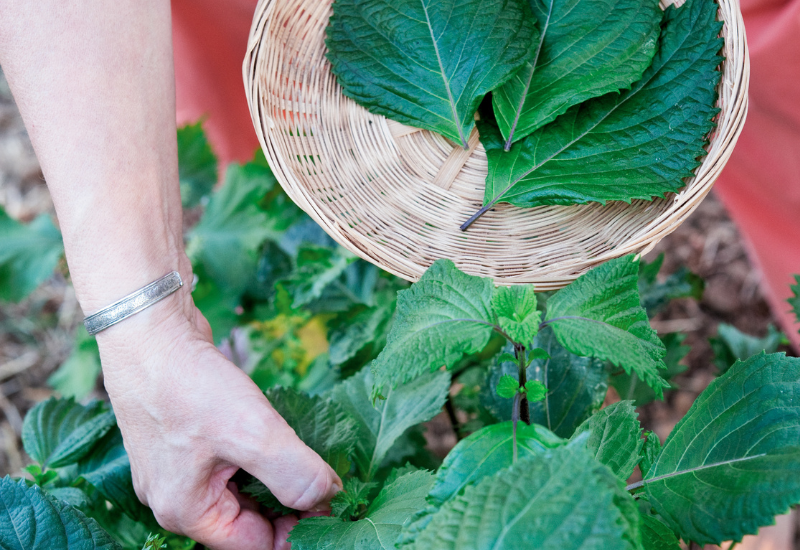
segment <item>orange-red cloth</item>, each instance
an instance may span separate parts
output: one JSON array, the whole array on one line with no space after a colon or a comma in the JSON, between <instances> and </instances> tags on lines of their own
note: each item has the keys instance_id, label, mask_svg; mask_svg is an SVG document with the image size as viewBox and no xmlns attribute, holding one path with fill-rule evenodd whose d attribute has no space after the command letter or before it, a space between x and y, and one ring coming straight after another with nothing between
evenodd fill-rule
<instances>
[{"instance_id":1,"label":"orange-red cloth","mask_svg":"<svg viewBox=\"0 0 800 550\"><path fill-rule=\"evenodd\" d=\"M748 116L738 143L726 167L715 185L715 189L745 238L751 258L762 272L762 287L773 311L796 348L800 348L799 326L791 313L785 299L791 296L792 274L800 274L800 0L741 0L751 61L750 100Z\"/></svg>"},{"instance_id":2,"label":"orange-red cloth","mask_svg":"<svg viewBox=\"0 0 800 550\"><path fill-rule=\"evenodd\" d=\"M748 118L736 149L715 188L745 237L752 258L763 274L763 287L773 311L796 346L800 346L800 335L785 301L789 296L793 273L800 274L800 0L741 0L751 57L750 106ZM178 123L192 122L204 116L210 141L224 163L249 159L258 146L245 98L241 69L251 22L257 0L172 0Z\"/></svg>"},{"instance_id":3,"label":"orange-red cloth","mask_svg":"<svg viewBox=\"0 0 800 550\"><path fill-rule=\"evenodd\" d=\"M251 24L257 0L172 0L173 43L175 63L177 114L178 124L193 123L205 116L204 127L212 146L223 166L232 161L250 160L259 146L248 109L242 76L242 66Z\"/></svg>"}]
</instances>

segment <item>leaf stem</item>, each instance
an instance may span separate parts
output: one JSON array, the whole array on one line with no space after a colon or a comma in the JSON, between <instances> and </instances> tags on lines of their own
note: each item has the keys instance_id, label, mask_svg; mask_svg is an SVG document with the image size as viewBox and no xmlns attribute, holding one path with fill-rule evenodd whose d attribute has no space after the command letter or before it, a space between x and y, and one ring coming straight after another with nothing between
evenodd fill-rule
<instances>
[{"instance_id":1,"label":"leaf stem","mask_svg":"<svg viewBox=\"0 0 800 550\"><path fill-rule=\"evenodd\" d=\"M512 429L513 451L513 456L512 463L516 463L518 455L517 442L517 425L520 415L520 404L523 394L517 393L514 397L512 409Z\"/></svg>"},{"instance_id":2,"label":"leaf stem","mask_svg":"<svg viewBox=\"0 0 800 550\"><path fill-rule=\"evenodd\" d=\"M480 209L474 214L465 222L460 226L460 230L463 232L467 230L473 223L487 211L494 206L495 202L493 201Z\"/></svg>"},{"instance_id":3,"label":"leaf stem","mask_svg":"<svg viewBox=\"0 0 800 550\"><path fill-rule=\"evenodd\" d=\"M525 358L525 346L515 343L514 345L515 353L519 362L519 380L520 388L524 388L527 382ZM526 424L530 425L530 414L528 400L526 395L518 393L517 395L520 396L519 404L520 410L520 417Z\"/></svg>"}]
</instances>

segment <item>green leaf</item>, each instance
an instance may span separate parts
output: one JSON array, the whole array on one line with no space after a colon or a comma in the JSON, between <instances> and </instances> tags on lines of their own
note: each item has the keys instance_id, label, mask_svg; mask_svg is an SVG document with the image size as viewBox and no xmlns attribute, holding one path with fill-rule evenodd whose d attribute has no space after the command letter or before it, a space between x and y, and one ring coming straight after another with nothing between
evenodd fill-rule
<instances>
[{"instance_id":1,"label":"green leaf","mask_svg":"<svg viewBox=\"0 0 800 550\"><path fill-rule=\"evenodd\" d=\"M382 462L381 466L373 479L379 481L396 470L403 470L410 468L434 471L441 465L442 460L427 448L428 443L425 436L426 428L422 423L410 428L400 436L390 448Z\"/></svg>"},{"instance_id":2,"label":"green leaf","mask_svg":"<svg viewBox=\"0 0 800 550\"><path fill-rule=\"evenodd\" d=\"M369 495L372 489L378 485L374 482L364 482L356 478L349 478L344 480L344 485L343 490L336 494L331 501L331 516L349 520L360 514L360 507L365 509L369 504Z\"/></svg>"},{"instance_id":3,"label":"green leaf","mask_svg":"<svg viewBox=\"0 0 800 550\"><path fill-rule=\"evenodd\" d=\"M621 398L634 401L635 406L640 407L658 398L653 389L639 378L635 372L627 373L622 370L611 374L609 381ZM682 345L687 335L678 333L669 333L659 337L667 350L664 360L667 369L660 373L663 379L669 382L672 390L678 386L671 380L689 368L680 363L692 348Z\"/></svg>"},{"instance_id":4,"label":"green leaf","mask_svg":"<svg viewBox=\"0 0 800 550\"><path fill-rule=\"evenodd\" d=\"M760 526L772 524L774 516L786 512L790 506L800 501L800 375L800 359L787 357L783 354L761 354L735 364L723 375L711 383L669 435L658 458L643 481L650 502L671 528L684 539L703 544L717 544L726 540L740 540L744 535L755 533Z\"/></svg>"},{"instance_id":5,"label":"green leaf","mask_svg":"<svg viewBox=\"0 0 800 550\"><path fill-rule=\"evenodd\" d=\"M72 399L61 399L52 398L38 404L28 412L23 423L22 434L23 445L28 455L44 467L55 468L75 463L91 451L93 446L117 424L113 411L107 410L102 402L95 401L85 406L78 404Z\"/></svg>"},{"instance_id":6,"label":"green leaf","mask_svg":"<svg viewBox=\"0 0 800 550\"><path fill-rule=\"evenodd\" d=\"M428 0L402 0L391 2L384 0L335 0L327 32L328 57L344 93L372 112L409 125L437 132L465 147L474 124L473 116L485 95L509 79L533 54L533 40L539 36L523 0L450 0L435 2Z\"/></svg>"},{"instance_id":7,"label":"green leaf","mask_svg":"<svg viewBox=\"0 0 800 550\"><path fill-rule=\"evenodd\" d=\"M791 306L793 312L796 320L796 322L800 323L800 275L794 275L796 284L790 286L793 295L787 300Z\"/></svg>"},{"instance_id":8,"label":"green leaf","mask_svg":"<svg viewBox=\"0 0 800 550\"><path fill-rule=\"evenodd\" d=\"M264 507L278 514L283 515L296 514L297 511L282 504L264 484L254 477L250 476L242 485L239 489L241 493L248 495L253 498Z\"/></svg>"},{"instance_id":9,"label":"green leaf","mask_svg":"<svg viewBox=\"0 0 800 550\"><path fill-rule=\"evenodd\" d=\"M356 261L357 257L342 247L330 248L311 245L303 245L299 248L295 270L283 283L293 299L292 307L297 308L307 304L321 296L326 287L338 279L349 265Z\"/></svg>"},{"instance_id":10,"label":"green leaf","mask_svg":"<svg viewBox=\"0 0 800 550\"><path fill-rule=\"evenodd\" d=\"M64 397L72 397L79 400L88 396L94 389L101 371L101 366L98 346L95 337L89 335L84 326L80 325L77 330L76 337L71 354L48 379L48 384Z\"/></svg>"},{"instance_id":11,"label":"green leaf","mask_svg":"<svg viewBox=\"0 0 800 550\"><path fill-rule=\"evenodd\" d=\"M52 275L64 251L60 232L54 226L48 214L42 214L28 224L22 224L10 218L0 206L0 300L20 301Z\"/></svg>"},{"instance_id":12,"label":"green leaf","mask_svg":"<svg viewBox=\"0 0 800 550\"><path fill-rule=\"evenodd\" d=\"M299 438L329 464L339 476L344 476L350 469L350 458L353 453L358 429L355 422L341 406L331 400L316 396L312 397L288 388L273 388L264 393L275 410L295 431ZM282 513L292 513L295 511L281 504L264 484L251 476L240 490L252 496L263 505Z\"/></svg>"},{"instance_id":13,"label":"green leaf","mask_svg":"<svg viewBox=\"0 0 800 550\"><path fill-rule=\"evenodd\" d=\"M340 374L338 370L331 365L327 354L323 353L315 358L308 367L305 374L295 387L298 391L311 396L321 395L333 387L340 380Z\"/></svg>"},{"instance_id":14,"label":"green leaf","mask_svg":"<svg viewBox=\"0 0 800 550\"><path fill-rule=\"evenodd\" d=\"M445 366L450 368L466 354L471 354L481 351L487 344L494 326L490 303L493 290L492 280L463 274L450 260L437 260L414 285L398 294L395 320L387 339L387 345L372 365L377 389L409 381L426 372Z\"/></svg>"},{"instance_id":15,"label":"green leaf","mask_svg":"<svg viewBox=\"0 0 800 550\"><path fill-rule=\"evenodd\" d=\"M670 275L662 282L657 282L657 275L660 270L664 260L664 252L653 261L649 263L640 260L639 292L642 306L651 318L663 309L671 300L680 298L691 297L698 301L702 299L705 283L701 278L684 267L679 268L676 272Z\"/></svg>"},{"instance_id":16,"label":"green leaf","mask_svg":"<svg viewBox=\"0 0 800 550\"><path fill-rule=\"evenodd\" d=\"M496 389L497 395L505 399L513 398L517 393L519 389L519 380L510 375L504 374L497 383Z\"/></svg>"},{"instance_id":17,"label":"green leaf","mask_svg":"<svg viewBox=\"0 0 800 550\"><path fill-rule=\"evenodd\" d=\"M542 383L537 380L529 380L525 385L525 393L527 398L529 402L537 402L541 401L545 398L547 393L547 389Z\"/></svg>"},{"instance_id":18,"label":"green leaf","mask_svg":"<svg viewBox=\"0 0 800 550\"><path fill-rule=\"evenodd\" d=\"M187 253L192 260L192 265L202 267L204 275L228 293L240 296L255 275L259 250L263 242L270 237L277 238L276 220L272 219L259 206L259 201L277 184L274 176L268 169L252 164L242 166L231 164L227 171L224 185L211 196L201 220L188 234Z\"/></svg>"},{"instance_id":19,"label":"green leaf","mask_svg":"<svg viewBox=\"0 0 800 550\"><path fill-rule=\"evenodd\" d=\"M330 345L329 354L332 363L338 365L354 357L362 350L370 344L382 347L385 343L387 330L390 325L396 303L393 299L369 308L362 304L357 304L349 310L337 316L331 323L333 329L327 334Z\"/></svg>"},{"instance_id":20,"label":"green leaf","mask_svg":"<svg viewBox=\"0 0 800 550\"><path fill-rule=\"evenodd\" d=\"M533 360L527 370L527 380L538 380L548 389L543 401L530 403L531 420L543 425L561 437L569 438L578 426L596 410L600 408L607 392L607 376L602 362L596 359L581 357L571 353L558 343L552 329L546 328L539 332L533 344L543 349L552 357Z\"/></svg>"},{"instance_id":21,"label":"green leaf","mask_svg":"<svg viewBox=\"0 0 800 550\"><path fill-rule=\"evenodd\" d=\"M503 352L497 357L496 361L501 363L504 362L510 362L516 364L518 360L513 353Z\"/></svg>"},{"instance_id":22,"label":"green leaf","mask_svg":"<svg viewBox=\"0 0 800 550\"><path fill-rule=\"evenodd\" d=\"M177 140L179 175L182 204L184 208L191 208L197 206L202 198L210 194L217 180L217 159L209 144L202 126L203 122L199 121L196 123L183 126L177 129Z\"/></svg>"},{"instance_id":23,"label":"green leaf","mask_svg":"<svg viewBox=\"0 0 800 550\"><path fill-rule=\"evenodd\" d=\"M643 477L646 477L650 469L656 460L661 451L661 442L655 432L650 431L645 434L645 438L640 453L641 458L639 465Z\"/></svg>"},{"instance_id":24,"label":"green leaf","mask_svg":"<svg viewBox=\"0 0 800 550\"><path fill-rule=\"evenodd\" d=\"M533 285L516 285L511 287L499 287L495 289L492 298L492 307L498 318L499 325L514 342L528 346L538 332L541 314L537 309L537 302Z\"/></svg>"},{"instance_id":25,"label":"green leaf","mask_svg":"<svg viewBox=\"0 0 800 550\"><path fill-rule=\"evenodd\" d=\"M541 348L535 348L528 353L528 358L532 360L535 359L550 359L549 353L545 350Z\"/></svg>"},{"instance_id":26,"label":"green leaf","mask_svg":"<svg viewBox=\"0 0 800 550\"><path fill-rule=\"evenodd\" d=\"M533 359L527 370L527 379L540 381L548 390L543 401L536 403L529 403L531 420L548 428L558 435L567 438L572 435L576 427L601 406L607 392L607 375L602 361L578 356L569 352L557 342L551 328L547 327L538 333L533 344L542 348L552 357L545 359ZM482 403L497 420L510 420L512 403L507 400L496 399L493 390L502 374L508 374L517 379L518 369L515 360L509 361L496 360L490 368L481 398Z\"/></svg>"},{"instance_id":27,"label":"green leaf","mask_svg":"<svg viewBox=\"0 0 800 550\"><path fill-rule=\"evenodd\" d=\"M714 363L723 374L736 360L744 360L760 352L773 353L777 351L781 343L782 335L773 325L768 325L766 337L760 338L746 334L731 325L721 323L718 327L718 337L709 339L714 353Z\"/></svg>"},{"instance_id":28,"label":"green leaf","mask_svg":"<svg viewBox=\"0 0 800 550\"><path fill-rule=\"evenodd\" d=\"M401 476L383 487L367 510L364 519L357 521L345 521L332 517L315 517L301 520L292 530L289 539L293 550L362 550L389 549L393 548L402 526L412 513L425 505L425 497L433 481L433 475L425 471L414 471Z\"/></svg>"},{"instance_id":29,"label":"green leaf","mask_svg":"<svg viewBox=\"0 0 800 550\"><path fill-rule=\"evenodd\" d=\"M716 87L721 74L715 69L723 59L718 55L723 42L718 36L722 23L716 21L717 4L706 0L689 0L680 8L671 7L666 10L658 50L652 64L636 84L620 94L613 92L572 107L550 124L537 130L505 152L502 134L490 124L481 123L479 127L489 165L482 213L497 202L506 202L523 207L551 204L581 204L591 202L646 200L679 190L705 154L704 146L709 132L714 126Z\"/></svg>"},{"instance_id":30,"label":"green leaf","mask_svg":"<svg viewBox=\"0 0 800 550\"><path fill-rule=\"evenodd\" d=\"M437 473L435 482L427 498L428 506L417 512L405 526L398 544L400 545L413 541L420 532L424 530L444 503L463 493L464 489L479 482L483 479L511 466L514 462L514 427L511 421L485 427L462 440L449 452ZM516 430L517 450L518 457L522 457L544 453L548 449L563 445L565 441L543 427L519 422Z\"/></svg>"},{"instance_id":31,"label":"green leaf","mask_svg":"<svg viewBox=\"0 0 800 550\"><path fill-rule=\"evenodd\" d=\"M462 494L445 503L413 543L401 546L402 550L421 549L447 550L533 548L545 550L567 550L608 548L621 549L636 548L639 536L635 504L622 490L620 483L604 466L599 464L580 445L558 447L543 453L521 458L513 465L466 488Z\"/></svg>"},{"instance_id":32,"label":"green leaf","mask_svg":"<svg viewBox=\"0 0 800 550\"><path fill-rule=\"evenodd\" d=\"M141 550L161 550L167 548L166 537L155 534L150 534Z\"/></svg>"},{"instance_id":33,"label":"green leaf","mask_svg":"<svg viewBox=\"0 0 800 550\"><path fill-rule=\"evenodd\" d=\"M441 371L425 374L410 382L388 390L384 399L378 400L373 408L371 397L373 378L368 367L334 387L331 393L332 400L343 408L356 422L355 451L353 457L358 472L363 480L368 481L372 479L392 446L410 427L429 420L439 413L447 398L450 385L449 373Z\"/></svg>"},{"instance_id":34,"label":"green leaf","mask_svg":"<svg viewBox=\"0 0 800 550\"><path fill-rule=\"evenodd\" d=\"M121 550L120 546L92 519L88 518L80 511L46 494L37 486L27 486L24 480L14 481L6 477L0 480L0 549L9 550Z\"/></svg>"},{"instance_id":35,"label":"green leaf","mask_svg":"<svg viewBox=\"0 0 800 550\"><path fill-rule=\"evenodd\" d=\"M664 345L651 327L646 313L640 304L638 289L638 262L630 255L609 261L593 269L548 299L546 322L551 325L558 340L564 347L575 354L600 358L622 367L629 373L633 372L653 389L659 398L663 395L662 387L670 387L659 375L659 369L666 369L663 359L665 352Z\"/></svg>"},{"instance_id":36,"label":"green leaf","mask_svg":"<svg viewBox=\"0 0 800 550\"><path fill-rule=\"evenodd\" d=\"M202 313L211 326L215 342L219 345L222 340L229 337L231 331L239 322L239 316L236 311L241 301L241 292L227 286L223 283L217 283L211 277L207 275L202 265L194 265L194 274L198 276L198 283L192 294L193 302Z\"/></svg>"},{"instance_id":37,"label":"green leaf","mask_svg":"<svg viewBox=\"0 0 800 550\"><path fill-rule=\"evenodd\" d=\"M114 507L109 507L106 502L102 501L87 509L81 509L84 513L96 520L103 529L125 550L140 550L152 530L143 523L135 521ZM169 550L176 549L180 547L173 547Z\"/></svg>"},{"instance_id":38,"label":"green leaf","mask_svg":"<svg viewBox=\"0 0 800 550\"><path fill-rule=\"evenodd\" d=\"M429 493L428 502L435 505L440 506L462 492L466 487L511 466L513 462L513 422L504 422L499 424L488 426L460 441L448 454L437 473L435 482ZM550 449L563 445L565 441L543 427L520 422L517 426L516 438L518 455L520 459L530 455L539 455Z\"/></svg>"},{"instance_id":39,"label":"green leaf","mask_svg":"<svg viewBox=\"0 0 800 550\"><path fill-rule=\"evenodd\" d=\"M675 535L666 524L657 517L646 514L640 514L640 530L642 541L642 545L645 550L680 550L681 548L679 541Z\"/></svg>"},{"instance_id":40,"label":"green leaf","mask_svg":"<svg viewBox=\"0 0 800 550\"><path fill-rule=\"evenodd\" d=\"M91 485L107 500L131 518L138 521L152 521L152 512L140 502L134 491L129 459L124 447L122 437L119 429L115 427L93 448L91 453L82 459L78 464L78 477Z\"/></svg>"},{"instance_id":41,"label":"green leaf","mask_svg":"<svg viewBox=\"0 0 800 550\"><path fill-rule=\"evenodd\" d=\"M300 439L326 461L338 475L343 476L350 468L350 456L353 451L358 430L356 423L339 404L319 396L310 397L288 388L274 388L264 393L274 408L295 431Z\"/></svg>"},{"instance_id":42,"label":"green leaf","mask_svg":"<svg viewBox=\"0 0 800 550\"><path fill-rule=\"evenodd\" d=\"M538 128L552 121L570 107L589 99L630 87L633 82L640 79L654 57L662 13L656 2L636 0L618 0L612 3L595 0L580 0L576 2L557 2L553 0L532 0L530 4L542 32L535 43L536 55L505 84L493 93L492 100L495 114L507 148L513 143L525 137Z\"/></svg>"},{"instance_id":43,"label":"green leaf","mask_svg":"<svg viewBox=\"0 0 800 550\"><path fill-rule=\"evenodd\" d=\"M80 509L83 508L89 508L91 505L90 497L82 490L74 487L48 487L44 489L49 495L69 505ZM51 470L51 472L57 475L57 472ZM38 482L37 485L42 486Z\"/></svg>"},{"instance_id":44,"label":"green leaf","mask_svg":"<svg viewBox=\"0 0 800 550\"><path fill-rule=\"evenodd\" d=\"M588 448L596 459L607 466L622 480L627 480L640 460L640 453L644 442L641 438L641 429L637 418L638 414L631 401L622 401L611 405L595 413L579 426L572 438L573 440L584 433L589 433Z\"/></svg>"},{"instance_id":45,"label":"green leaf","mask_svg":"<svg viewBox=\"0 0 800 550\"><path fill-rule=\"evenodd\" d=\"M23 470L31 475L35 484L40 486L44 486L59 478L59 473L55 470L43 470L42 467L34 463L35 464L30 464L24 467Z\"/></svg>"}]
</instances>

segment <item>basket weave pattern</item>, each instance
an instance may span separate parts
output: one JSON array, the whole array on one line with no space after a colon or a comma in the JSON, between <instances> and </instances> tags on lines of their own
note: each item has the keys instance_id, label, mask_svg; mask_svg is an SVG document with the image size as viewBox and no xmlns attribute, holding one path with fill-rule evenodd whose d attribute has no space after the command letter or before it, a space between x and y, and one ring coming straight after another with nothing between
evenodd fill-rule
<instances>
[{"instance_id":1,"label":"basket weave pattern","mask_svg":"<svg viewBox=\"0 0 800 550\"><path fill-rule=\"evenodd\" d=\"M258 138L276 177L290 197L344 247L396 275L415 282L435 259L450 258L465 272L495 279L498 284L534 283L539 291L561 288L598 263L629 253L645 253L689 216L710 189L729 158L746 117L749 64L743 21L737 0L719 0L725 43L718 104L721 111L704 160L682 192L654 201L526 208L500 203L464 233L458 227L481 206L487 167L486 155L474 131L467 151L435 133L412 128L370 113L343 95L326 58L325 31L332 7L329 0L260 0L255 13L243 69L247 96Z\"/></svg>"}]
</instances>

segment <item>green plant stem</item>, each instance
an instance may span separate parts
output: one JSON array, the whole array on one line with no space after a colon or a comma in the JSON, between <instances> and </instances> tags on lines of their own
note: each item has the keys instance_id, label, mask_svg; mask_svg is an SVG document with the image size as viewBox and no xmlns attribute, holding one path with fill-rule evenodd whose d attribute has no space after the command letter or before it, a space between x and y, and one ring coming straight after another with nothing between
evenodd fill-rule
<instances>
[{"instance_id":1,"label":"green plant stem","mask_svg":"<svg viewBox=\"0 0 800 550\"><path fill-rule=\"evenodd\" d=\"M457 418L454 406L453 405L451 399L448 398L445 403L445 409L448 415L453 430L458 441L464 438L463 437L460 430L460 424Z\"/></svg>"},{"instance_id":2,"label":"green plant stem","mask_svg":"<svg viewBox=\"0 0 800 550\"><path fill-rule=\"evenodd\" d=\"M517 440L517 424L519 420L520 402L523 394L517 393L514 398L512 409L512 422L513 428L512 432L513 448L513 454L512 463L516 463L518 457Z\"/></svg>"},{"instance_id":3,"label":"green plant stem","mask_svg":"<svg viewBox=\"0 0 800 550\"><path fill-rule=\"evenodd\" d=\"M515 353L519 362L519 381L520 389L524 389L527 382L525 358L525 347L519 344L514 344ZM520 419L529 425L531 424L529 406L527 397L523 392L520 399Z\"/></svg>"}]
</instances>

